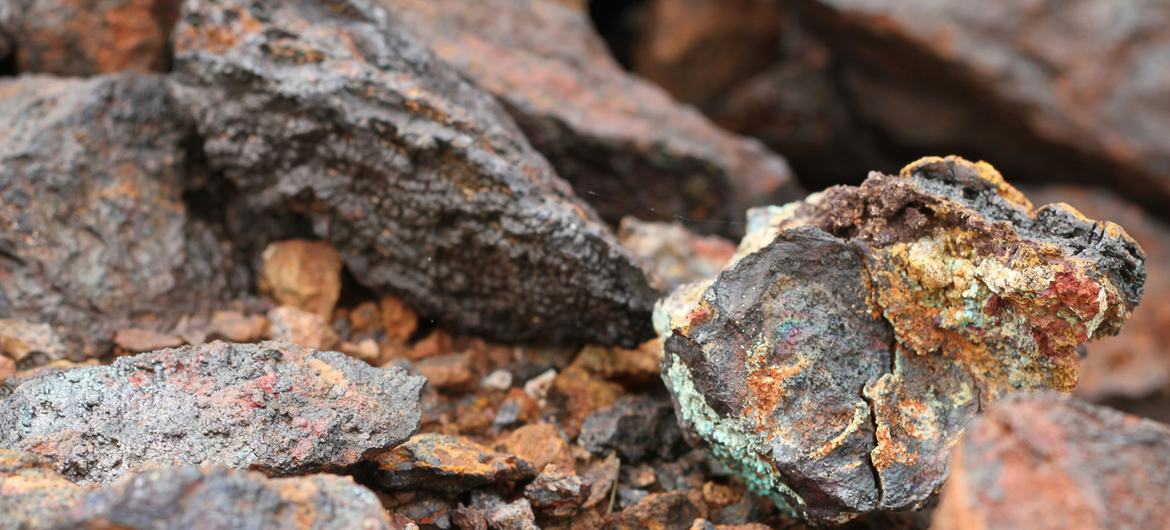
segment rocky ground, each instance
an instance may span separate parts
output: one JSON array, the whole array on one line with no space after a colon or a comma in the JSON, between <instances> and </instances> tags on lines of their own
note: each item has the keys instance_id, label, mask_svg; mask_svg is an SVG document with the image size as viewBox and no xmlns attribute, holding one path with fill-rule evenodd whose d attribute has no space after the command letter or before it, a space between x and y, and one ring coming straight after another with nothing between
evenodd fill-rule
<instances>
[{"instance_id":1,"label":"rocky ground","mask_svg":"<svg viewBox=\"0 0 1170 530\"><path fill-rule=\"evenodd\" d=\"M391 528L900 529L1161 528L1170 514L1170 271L1170 129L1169 12L1159 5L1077 1L1058 7L1013 0L981 8L961 2L837 0L592 0L0 0L0 528Z\"/></svg>"}]
</instances>

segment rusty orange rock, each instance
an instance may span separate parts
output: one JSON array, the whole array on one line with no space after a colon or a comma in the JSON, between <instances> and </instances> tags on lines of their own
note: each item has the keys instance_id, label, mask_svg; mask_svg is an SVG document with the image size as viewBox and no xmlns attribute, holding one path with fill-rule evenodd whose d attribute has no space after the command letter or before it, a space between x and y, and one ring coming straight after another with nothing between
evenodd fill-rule
<instances>
[{"instance_id":1,"label":"rusty orange rock","mask_svg":"<svg viewBox=\"0 0 1170 530\"><path fill-rule=\"evenodd\" d=\"M305 311L293 306L282 306L269 311L267 318L270 323L271 335L273 339L303 346L307 348L327 350L336 347L339 342L339 337L326 320L317 314Z\"/></svg>"},{"instance_id":2,"label":"rusty orange rock","mask_svg":"<svg viewBox=\"0 0 1170 530\"><path fill-rule=\"evenodd\" d=\"M576 473L576 465L569 446L560 434L555 426L547 423L524 425L508 435L503 442L502 447L508 452L514 454L527 461L537 470L542 470L549 464L555 465L561 472Z\"/></svg>"},{"instance_id":3,"label":"rusty orange rock","mask_svg":"<svg viewBox=\"0 0 1170 530\"><path fill-rule=\"evenodd\" d=\"M340 294L342 262L340 256L332 246L323 241L287 240L270 244L262 254L262 262L258 280L260 290L279 304L293 306L316 314L326 319L330 318Z\"/></svg>"},{"instance_id":4,"label":"rusty orange rock","mask_svg":"<svg viewBox=\"0 0 1170 530\"><path fill-rule=\"evenodd\" d=\"M393 490L410 490L421 489L457 493L488 485L506 487L519 481L534 477L536 472L530 463L514 455L496 452L465 437L430 433L418 434L393 450L373 458L368 473L372 480L381 486Z\"/></svg>"}]
</instances>

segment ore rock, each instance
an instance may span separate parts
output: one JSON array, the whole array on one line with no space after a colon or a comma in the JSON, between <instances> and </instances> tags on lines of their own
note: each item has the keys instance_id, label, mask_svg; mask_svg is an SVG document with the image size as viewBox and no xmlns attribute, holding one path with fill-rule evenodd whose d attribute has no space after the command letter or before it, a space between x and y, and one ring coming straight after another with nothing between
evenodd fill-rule
<instances>
[{"instance_id":1,"label":"ore rock","mask_svg":"<svg viewBox=\"0 0 1170 530\"><path fill-rule=\"evenodd\" d=\"M411 491L421 489L457 493L488 485L506 486L524 480L531 479L536 473L531 464L513 455L499 453L463 437L433 433L425 433L417 435L391 451L378 456L372 460L373 468L369 472L371 481L386 489Z\"/></svg>"},{"instance_id":2,"label":"ore rock","mask_svg":"<svg viewBox=\"0 0 1170 530\"><path fill-rule=\"evenodd\" d=\"M288 240L271 243L263 252L258 282L260 291L270 296L279 304L292 306L318 315L325 319L331 318L340 294L342 262L336 250L328 244L320 241Z\"/></svg>"},{"instance_id":3,"label":"ore rock","mask_svg":"<svg viewBox=\"0 0 1170 530\"><path fill-rule=\"evenodd\" d=\"M537 475L534 481L524 487L524 495L529 501L533 508L543 516L553 518L562 518L574 515L590 496L591 485L588 480L574 474L562 472L554 465L548 465Z\"/></svg>"},{"instance_id":4,"label":"ore rock","mask_svg":"<svg viewBox=\"0 0 1170 530\"><path fill-rule=\"evenodd\" d=\"M107 354L115 330L134 327L165 332L183 315L208 312L240 285L224 243L207 223L190 215L182 197L190 163L183 147L189 136L189 126L177 119L163 79L148 75L127 74L87 79L61 79L30 76L0 82L0 184L0 309L5 318L48 324L61 334L69 353L76 358Z\"/></svg>"},{"instance_id":5,"label":"ore rock","mask_svg":"<svg viewBox=\"0 0 1170 530\"><path fill-rule=\"evenodd\" d=\"M735 253L735 246L732 242L717 236L701 236L689 231L680 223L660 223L641 221L631 216L622 219L618 235L622 245L634 255L649 273L656 286L668 292L683 284L701 280L717 274Z\"/></svg>"},{"instance_id":6,"label":"ore rock","mask_svg":"<svg viewBox=\"0 0 1170 530\"><path fill-rule=\"evenodd\" d=\"M535 517L528 499L521 498L510 502L504 500L494 493L483 491L476 491L472 493L470 508L482 513L489 529L494 530L536 530L540 528L535 523Z\"/></svg>"},{"instance_id":7,"label":"ore rock","mask_svg":"<svg viewBox=\"0 0 1170 530\"><path fill-rule=\"evenodd\" d=\"M334 244L359 283L403 298L424 317L434 318L470 334L512 341L620 343L631 346L653 335L647 320L656 295L641 270L589 207L577 199L491 96L476 89L409 35L407 23L364 0L231 2L189 1L175 33L175 95L197 124L209 164L234 183L245 211L305 215L316 235Z\"/></svg>"},{"instance_id":8,"label":"ore rock","mask_svg":"<svg viewBox=\"0 0 1170 530\"><path fill-rule=\"evenodd\" d=\"M240 528L337 530L358 528L390 530L391 526L388 516L375 494L347 477L326 474L281 478L268 478L260 473L215 466L186 466L151 470L125 477L111 485L89 493L62 516L54 528L76 528L97 530L112 528L143 529L172 528Z\"/></svg>"},{"instance_id":9,"label":"ore rock","mask_svg":"<svg viewBox=\"0 0 1170 530\"><path fill-rule=\"evenodd\" d=\"M0 319L0 355L22 365L42 365L48 362L67 358L68 352L61 337L53 327L47 324L36 324L20 320Z\"/></svg>"},{"instance_id":10,"label":"ore rock","mask_svg":"<svg viewBox=\"0 0 1170 530\"><path fill-rule=\"evenodd\" d=\"M0 528L9 529L28 528L32 529L47 528L82 497L84 489L63 477L54 469L51 461L26 453L0 449Z\"/></svg>"},{"instance_id":11,"label":"ore rock","mask_svg":"<svg viewBox=\"0 0 1170 530\"><path fill-rule=\"evenodd\" d=\"M178 15L180 0L6 0L5 5L0 5L0 61L5 57L6 43L14 51L16 68L23 73L44 73L68 76L85 76L122 71L164 71L168 65L167 42L172 28Z\"/></svg>"},{"instance_id":12,"label":"ore rock","mask_svg":"<svg viewBox=\"0 0 1170 530\"><path fill-rule=\"evenodd\" d=\"M82 483L106 483L128 472L177 464L215 464L281 475L352 465L368 453L386 450L406 440L418 429L421 414L419 396L425 381L398 368L377 369L336 352L318 352L283 343L231 344L219 341L195 347L185 347L120 358L111 365L88 367L47 374L19 385L0 409L0 448L23 450L51 459L67 478Z\"/></svg>"},{"instance_id":13,"label":"ore rock","mask_svg":"<svg viewBox=\"0 0 1170 530\"><path fill-rule=\"evenodd\" d=\"M758 491L797 515L819 522L844 522L867 512L918 507L944 480L949 449L974 413L1012 390L1072 389L1077 379L1077 346L1093 338L1116 334L1140 298L1145 278L1141 248L1117 225L1089 220L1064 203L1034 208L989 165L950 157L921 159L894 176L874 173L859 187L834 187L798 203L752 211L736 260L716 278L681 287L661 303L654 322L665 340L662 372L683 428Z\"/></svg>"},{"instance_id":14,"label":"ore rock","mask_svg":"<svg viewBox=\"0 0 1170 530\"><path fill-rule=\"evenodd\" d=\"M585 199L591 200L605 220L616 225L625 214L661 221L687 220L692 228L709 232L736 233L744 207L798 197L800 193L786 161L757 142L721 131L693 109L673 101L665 92L622 70L595 32L586 13L548 0L493 0L470 2L455 0L380 0L381 4L409 21L409 27L430 45L435 53L482 87L499 97L534 144Z\"/></svg>"},{"instance_id":15,"label":"ore rock","mask_svg":"<svg viewBox=\"0 0 1170 530\"><path fill-rule=\"evenodd\" d=\"M1070 397L1050 392L1013 395L994 404L968 427L952 457L951 472L931 526L933 530L993 529L1068 529L1164 528L1170 517L1170 427L1079 401Z\"/></svg>"},{"instance_id":16,"label":"ore rock","mask_svg":"<svg viewBox=\"0 0 1170 530\"><path fill-rule=\"evenodd\" d=\"M632 395L620 398L612 406L596 411L585 420L578 438L578 444L596 455L604 455L616 450L624 462L635 463L653 456L671 458L682 438L671 407L664 399L660 400L646 395Z\"/></svg>"}]
</instances>

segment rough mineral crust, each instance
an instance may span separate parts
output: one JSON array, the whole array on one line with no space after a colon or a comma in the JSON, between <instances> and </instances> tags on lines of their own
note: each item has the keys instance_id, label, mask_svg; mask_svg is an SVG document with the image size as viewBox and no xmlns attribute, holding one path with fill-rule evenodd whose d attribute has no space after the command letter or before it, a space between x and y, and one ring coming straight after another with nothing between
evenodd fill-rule
<instances>
[{"instance_id":1,"label":"rough mineral crust","mask_svg":"<svg viewBox=\"0 0 1170 530\"><path fill-rule=\"evenodd\" d=\"M745 206L795 199L799 192L786 161L754 141L722 131L693 109L673 101L664 91L622 70L593 29L587 14L549 0L378 0L410 23L409 28L429 43L435 53L502 100L533 143L586 200L590 201L607 221L615 224L626 214L661 221L682 220L703 233L740 233L738 222Z\"/></svg>"},{"instance_id":2,"label":"rough mineral crust","mask_svg":"<svg viewBox=\"0 0 1170 530\"><path fill-rule=\"evenodd\" d=\"M1165 528L1170 518L1170 429L1163 424L1141 419L1054 393L1013 395L993 405L968 427L952 458L951 472L930 528L937 530L996 529L1121 529Z\"/></svg>"},{"instance_id":3,"label":"rough mineral crust","mask_svg":"<svg viewBox=\"0 0 1170 530\"><path fill-rule=\"evenodd\" d=\"M487 485L504 485L532 478L537 473L529 463L513 455L499 453L463 437L433 433L418 434L393 450L373 458L372 480L381 486L389 489L410 491L422 489L450 492L460 492Z\"/></svg>"},{"instance_id":4,"label":"rough mineral crust","mask_svg":"<svg viewBox=\"0 0 1170 530\"><path fill-rule=\"evenodd\" d=\"M185 466L147 471L126 477L109 486L89 493L61 517L54 528L79 528L96 530L114 528L196 528L215 529L224 528L331 530L355 529L388 530L392 527L387 513L375 494L347 477L326 474L270 479L260 473L215 466Z\"/></svg>"},{"instance_id":5,"label":"rough mineral crust","mask_svg":"<svg viewBox=\"0 0 1170 530\"><path fill-rule=\"evenodd\" d=\"M250 345L216 342L194 347L185 347L120 358L112 364L57 372L20 384L0 408L0 448L21 450L49 458L68 479L83 483L106 483L130 471L180 464L217 464L280 475L352 465L366 454L388 449L409 438L419 426L421 414L419 399L424 380L399 368L375 368L336 352L319 352L275 342Z\"/></svg>"},{"instance_id":6,"label":"rough mineral crust","mask_svg":"<svg viewBox=\"0 0 1170 530\"><path fill-rule=\"evenodd\" d=\"M5 0L4 5L0 5L0 60L4 57L4 33L7 32L16 56L17 71L82 76L121 71L163 71L168 65L167 40L178 13L181 0Z\"/></svg>"},{"instance_id":7,"label":"rough mineral crust","mask_svg":"<svg viewBox=\"0 0 1170 530\"><path fill-rule=\"evenodd\" d=\"M944 480L949 449L969 419L986 404L1013 390L1050 389L1071 390L1077 379L1077 345L1093 338L1116 333L1140 298L1145 276L1142 251L1118 225L1086 219L1065 203L1034 208L989 165L950 157L921 159L897 175L872 174L860 187L834 187L798 203L756 210L749 215L749 231L731 265L714 279L682 287L660 304L654 322L665 339L662 372L682 425L756 488L799 515L818 521L843 521L869 511L919 506Z\"/></svg>"},{"instance_id":8,"label":"rough mineral crust","mask_svg":"<svg viewBox=\"0 0 1170 530\"><path fill-rule=\"evenodd\" d=\"M332 242L359 283L403 298L421 314L472 334L507 340L636 344L652 335L648 317L656 295L641 270L589 207L575 197L491 96L476 89L410 37L401 20L364 0L228 2L191 1L175 32L175 94L196 121L209 163L236 185L248 211L293 212L306 216L317 236Z\"/></svg>"},{"instance_id":9,"label":"rough mineral crust","mask_svg":"<svg viewBox=\"0 0 1170 530\"><path fill-rule=\"evenodd\" d=\"M190 215L182 199L189 161L183 146L190 128L177 118L164 81L154 76L129 74L87 79L61 79L33 76L0 82L0 196L0 316L54 327L74 358L106 354L116 330L130 327L158 330L172 326L183 315L209 311L233 291L233 265L221 241L207 223Z\"/></svg>"}]
</instances>

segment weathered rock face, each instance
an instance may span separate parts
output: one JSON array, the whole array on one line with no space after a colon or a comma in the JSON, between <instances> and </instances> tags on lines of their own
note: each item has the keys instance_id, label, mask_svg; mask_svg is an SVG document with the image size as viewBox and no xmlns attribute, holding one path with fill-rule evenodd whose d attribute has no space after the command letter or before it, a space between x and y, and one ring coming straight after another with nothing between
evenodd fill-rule
<instances>
[{"instance_id":1,"label":"weathered rock face","mask_svg":"<svg viewBox=\"0 0 1170 530\"><path fill-rule=\"evenodd\" d=\"M672 393L681 423L756 488L803 517L824 521L843 521L869 511L916 507L945 479L948 451L965 424L981 407L1014 390L1048 389L1071 390L1077 379L1077 345L1092 338L1116 333L1140 298L1145 278L1141 249L1117 224L1091 221L1063 203L1035 209L990 166L953 158L925 158L906 167L898 177L873 173L860 187L834 187L799 203L753 211L736 260L715 279L682 287L661 304L654 323L664 337L663 378Z\"/></svg>"},{"instance_id":2,"label":"weathered rock face","mask_svg":"<svg viewBox=\"0 0 1170 530\"><path fill-rule=\"evenodd\" d=\"M915 152L959 152L988 159L1018 178L1050 180L1053 176L1105 184L1159 211L1170 196L1170 148L1164 140L1170 132L1170 108L1161 103L1170 98L1170 83L1163 74L1170 59L1164 28L1170 23L1170 6L1156 2L1099 2L1087 0L1049 4L1024 1L997 2L993 5L925 0L890 2L879 0L805 0L798 3L808 24L830 44L842 61L846 90L851 93L863 120L880 129L895 144Z\"/></svg>"},{"instance_id":3,"label":"weathered rock face","mask_svg":"<svg viewBox=\"0 0 1170 530\"><path fill-rule=\"evenodd\" d=\"M127 477L108 487L91 492L60 519L57 528L83 528L95 530L113 528L277 528L326 530L331 529L391 529L389 517L374 493L346 477L324 474L297 477L270 479L259 473L214 466L200 467L189 466L154 470Z\"/></svg>"},{"instance_id":4,"label":"weathered rock face","mask_svg":"<svg viewBox=\"0 0 1170 530\"><path fill-rule=\"evenodd\" d=\"M590 210L535 151L492 97L475 89L409 37L403 22L362 0L237 2L191 1L175 33L176 59L174 92L197 123L209 162L236 185L250 210L297 212L308 217L317 235L333 243L356 278L367 286L401 296L423 315L468 332L500 339L635 344L651 335L647 317L655 295L642 272Z\"/></svg>"},{"instance_id":5,"label":"weathered rock face","mask_svg":"<svg viewBox=\"0 0 1170 530\"><path fill-rule=\"evenodd\" d=\"M398 368L377 369L336 352L318 352L276 342L251 345L214 342L200 346L179 348L120 358L111 365L68 370L28 381L16 388L0 410L0 447L27 451L53 460L64 476L81 483L106 483L130 471L179 464L216 464L282 474L337 468L355 463L366 453L388 449L409 438L420 425L419 395L425 381Z\"/></svg>"},{"instance_id":6,"label":"weathered rock face","mask_svg":"<svg viewBox=\"0 0 1170 530\"><path fill-rule=\"evenodd\" d=\"M930 528L937 530L981 529L1062 529L1161 528L1170 520L1170 427L1052 393L1014 395L995 404L968 427L952 459L951 472Z\"/></svg>"},{"instance_id":7,"label":"weathered rock face","mask_svg":"<svg viewBox=\"0 0 1170 530\"><path fill-rule=\"evenodd\" d=\"M3 33L7 32L16 56L17 69L22 72L34 72L73 76L83 76L120 71L162 71L167 65L167 43L170 31L178 15L180 0L8 0L5 6L0 6L0 58L5 57Z\"/></svg>"},{"instance_id":8,"label":"weathered rock face","mask_svg":"<svg viewBox=\"0 0 1170 530\"><path fill-rule=\"evenodd\" d=\"M115 330L128 327L159 329L170 327L182 315L209 311L235 287L232 261L215 232L205 223L190 216L182 199L189 161L183 148L190 127L177 119L162 78L130 74L81 80L27 77L0 82L0 181L0 293L0 315L32 323L50 323L61 333L72 356L83 357L106 353Z\"/></svg>"},{"instance_id":9,"label":"weathered rock face","mask_svg":"<svg viewBox=\"0 0 1170 530\"><path fill-rule=\"evenodd\" d=\"M674 102L662 91L624 72L609 55L584 13L547 0L493 0L476 2L417 0L380 0L382 4L401 14L438 55L503 101L531 140L585 199L590 200L606 220L615 224L626 214L654 220L694 219L690 227L706 232L737 233L738 225L717 221L738 221L745 206L796 198L798 191L785 161L756 142L723 132L693 110Z\"/></svg>"}]
</instances>

